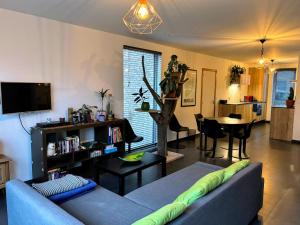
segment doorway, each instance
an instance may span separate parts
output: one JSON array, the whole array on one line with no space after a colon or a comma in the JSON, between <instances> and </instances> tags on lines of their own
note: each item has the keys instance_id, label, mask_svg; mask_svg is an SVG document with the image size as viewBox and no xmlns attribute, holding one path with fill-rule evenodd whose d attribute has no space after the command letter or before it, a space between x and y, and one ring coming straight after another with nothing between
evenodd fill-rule
<instances>
[{"instance_id":1,"label":"doorway","mask_svg":"<svg viewBox=\"0 0 300 225\"><path fill-rule=\"evenodd\" d=\"M201 90L201 97L200 108L201 114L205 117L215 117L215 113L216 93L216 80L217 70L203 68L202 71Z\"/></svg>"}]
</instances>

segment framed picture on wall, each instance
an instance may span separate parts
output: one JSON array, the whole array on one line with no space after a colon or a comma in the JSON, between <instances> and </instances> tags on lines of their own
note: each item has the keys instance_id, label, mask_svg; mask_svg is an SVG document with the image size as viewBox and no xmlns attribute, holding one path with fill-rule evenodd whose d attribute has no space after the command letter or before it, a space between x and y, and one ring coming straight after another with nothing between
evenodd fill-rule
<instances>
[{"instance_id":1,"label":"framed picture on wall","mask_svg":"<svg viewBox=\"0 0 300 225\"><path fill-rule=\"evenodd\" d=\"M181 106L184 107L195 106L196 104L196 98L197 80L197 70L195 70L189 69L186 74L185 78L188 78L188 80L184 83L182 91L181 100Z\"/></svg>"}]
</instances>

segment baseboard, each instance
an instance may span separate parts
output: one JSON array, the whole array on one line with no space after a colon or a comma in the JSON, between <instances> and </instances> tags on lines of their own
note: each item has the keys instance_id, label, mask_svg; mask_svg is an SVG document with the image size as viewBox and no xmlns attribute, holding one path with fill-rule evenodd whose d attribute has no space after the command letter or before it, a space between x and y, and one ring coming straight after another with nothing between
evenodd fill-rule
<instances>
[{"instance_id":1,"label":"baseboard","mask_svg":"<svg viewBox=\"0 0 300 225\"><path fill-rule=\"evenodd\" d=\"M292 140L291 143L296 144L300 144L300 140Z\"/></svg>"},{"instance_id":2,"label":"baseboard","mask_svg":"<svg viewBox=\"0 0 300 225\"><path fill-rule=\"evenodd\" d=\"M265 120L262 120L255 122L255 124L262 124L269 123Z\"/></svg>"},{"instance_id":3,"label":"baseboard","mask_svg":"<svg viewBox=\"0 0 300 225\"><path fill-rule=\"evenodd\" d=\"M192 134L192 135L180 138L179 137L179 141L194 140L195 140L195 139L198 134L196 133L194 134ZM176 143L176 138L175 140L170 141L166 142L169 144Z\"/></svg>"}]
</instances>

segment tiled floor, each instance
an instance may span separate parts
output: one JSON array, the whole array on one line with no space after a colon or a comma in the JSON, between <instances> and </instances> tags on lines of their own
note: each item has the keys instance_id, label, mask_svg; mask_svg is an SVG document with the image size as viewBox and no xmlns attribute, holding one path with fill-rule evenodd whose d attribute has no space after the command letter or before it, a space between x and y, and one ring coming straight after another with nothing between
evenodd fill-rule
<instances>
[{"instance_id":1,"label":"tiled floor","mask_svg":"<svg viewBox=\"0 0 300 225\"><path fill-rule=\"evenodd\" d=\"M247 151L250 156L252 161L262 161L264 166L263 171L263 175L265 179L265 184L264 205L260 213L259 221L255 221L253 225L257 225L261 224L268 225L300 225L300 145L292 144L285 142L269 140L269 124L264 125L257 125L254 129L247 145ZM167 167L168 174L172 173L193 163L200 160L205 161L208 159L200 157L199 150L195 149L199 142L199 137L194 141L185 141L186 148L178 151L186 156L182 159L169 163ZM143 176L143 184L149 183L160 177L160 169L154 167L144 171ZM107 175L101 178L102 185L116 192L118 182L114 177ZM0 198L0 224L6 225L6 220L5 203L2 195ZM136 188L136 176L132 175L126 179L126 192L130 192ZM219 145L226 147L226 138ZM219 152L227 155L226 149ZM223 163L223 161L214 161L218 164Z\"/></svg>"}]
</instances>

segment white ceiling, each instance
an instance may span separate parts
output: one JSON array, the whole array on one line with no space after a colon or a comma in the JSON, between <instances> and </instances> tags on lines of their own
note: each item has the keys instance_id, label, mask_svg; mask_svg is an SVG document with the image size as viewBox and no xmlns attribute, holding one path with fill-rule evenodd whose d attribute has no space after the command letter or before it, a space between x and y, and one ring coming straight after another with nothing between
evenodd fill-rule
<instances>
[{"instance_id":1,"label":"white ceiling","mask_svg":"<svg viewBox=\"0 0 300 225\"><path fill-rule=\"evenodd\" d=\"M260 52L260 45L257 40L263 37L270 39L265 45L265 53L267 58L273 58L280 62L289 62L296 61L300 51L300 0L154 0L150 0L164 21L162 25L151 35L136 35L129 33L122 22L122 18L125 13L136 0L0 0L0 7L57 20L92 28L153 41L183 48L211 55L252 63L256 63Z\"/></svg>"}]
</instances>

